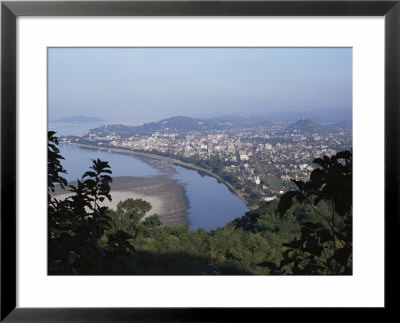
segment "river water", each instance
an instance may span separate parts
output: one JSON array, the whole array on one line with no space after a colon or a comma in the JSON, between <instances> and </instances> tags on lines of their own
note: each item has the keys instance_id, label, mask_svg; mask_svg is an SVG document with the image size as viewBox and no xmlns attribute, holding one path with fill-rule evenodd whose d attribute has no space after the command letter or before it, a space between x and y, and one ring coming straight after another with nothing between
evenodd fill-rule
<instances>
[{"instance_id":1,"label":"river water","mask_svg":"<svg viewBox=\"0 0 400 323\"><path fill-rule=\"evenodd\" d=\"M202 228L209 231L224 225L236 218L243 216L248 209L245 204L222 183L218 183L216 179L210 176L202 176L197 171L188 169L174 165L168 165L177 170L175 174L169 175L184 187L189 204L188 217L190 230L195 230ZM95 149L88 149L66 144L59 145L61 155L66 159L61 162L68 173L65 177L69 182L81 177L91 164L90 159L99 159L109 162L113 173L112 177L123 176L146 177L153 177L162 174L162 171L151 166L145 162L132 155L118 153Z\"/></svg>"}]
</instances>

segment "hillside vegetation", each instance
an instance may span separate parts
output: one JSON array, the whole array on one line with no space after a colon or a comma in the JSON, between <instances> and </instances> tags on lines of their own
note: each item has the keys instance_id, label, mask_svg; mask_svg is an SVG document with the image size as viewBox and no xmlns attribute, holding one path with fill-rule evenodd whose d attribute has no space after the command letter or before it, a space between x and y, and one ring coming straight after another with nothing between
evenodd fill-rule
<instances>
[{"instance_id":1,"label":"hillside vegetation","mask_svg":"<svg viewBox=\"0 0 400 323\"><path fill-rule=\"evenodd\" d=\"M110 187L112 172L108 163L96 159L75 186L69 185L62 175L66 172L61 163L63 157L59 154L58 139L53 132L49 132L48 167L48 215L49 227L48 274L54 275L229 275L308 274L312 275L329 274L352 274L352 175L351 152L341 152L334 156L314 160L320 167L314 170L308 182L293 181L298 189L284 194L280 201L260 202L258 208L249 212L220 228L209 232L202 229L190 232L187 226L163 226L158 215L144 217L152 208L147 201L129 199L119 203L116 211L98 205L106 199L111 200ZM72 196L62 201L50 196L57 184L72 192Z\"/></svg>"}]
</instances>

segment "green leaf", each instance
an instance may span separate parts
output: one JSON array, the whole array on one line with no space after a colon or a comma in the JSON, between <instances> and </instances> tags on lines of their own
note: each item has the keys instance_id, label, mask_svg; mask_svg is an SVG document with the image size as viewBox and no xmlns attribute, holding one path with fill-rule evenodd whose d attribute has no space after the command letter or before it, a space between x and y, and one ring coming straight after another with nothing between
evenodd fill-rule
<instances>
[{"instance_id":1,"label":"green leaf","mask_svg":"<svg viewBox=\"0 0 400 323\"><path fill-rule=\"evenodd\" d=\"M301 198L303 197L302 193L301 193L297 191L288 191L281 197L278 206L278 211L282 217L285 214L288 209L292 207L293 203L293 201L292 201L294 197L302 199Z\"/></svg>"},{"instance_id":2,"label":"green leaf","mask_svg":"<svg viewBox=\"0 0 400 323\"><path fill-rule=\"evenodd\" d=\"M294 262L295 260L295 258L287 258L283 259L280 263L279 267L282 268L282 267L290 264Z\"/></svg>"},{"instance_id":3,"label":"green leaf","mask_svg":"<svg viewBox=\"0 0 400 323\"><path fill-rule=\"evenodd\" d=\"M317 231L317 234L320 240L321 245L322 244L329 241L333 241L334 240L332 234L331 236L331 232L327 229L322 229Z\"/></svg>"},{"instance_id":4,"label":"green leaf","mask_svg":"<svg viewBox=\"0 0 400 323\"><path fill-rule=\"evenodd\" d=\"M334 257L341 266L346 266L348 262L349 258L352 253L352 249L349 245L349 247L345 247L343 248L337 249L335 254Z\"/></svg>"}]
</instances>

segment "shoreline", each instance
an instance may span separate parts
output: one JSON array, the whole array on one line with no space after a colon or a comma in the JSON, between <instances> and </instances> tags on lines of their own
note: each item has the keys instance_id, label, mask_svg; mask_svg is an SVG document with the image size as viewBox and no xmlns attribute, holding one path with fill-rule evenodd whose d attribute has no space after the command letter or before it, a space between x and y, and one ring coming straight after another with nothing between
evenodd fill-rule
<instances>
[{"instance_id":1,"label":"shoreline","mask_svg":"<svg viewBox=\"0 0 400 323\"><path fill-rule=\"evenodd\" d=\"M122 148L107 147L95 146L85 144L75 143L70 143L66 142L65 144L69 144L85 148L104 150L119 153L139 156L143 158L153 159L172 164L203 172L216 179L227 186L229 190L242 200L245 205L251 210L251 206L241 193L229 183L227 182L219 176L215 174L210 171L189 163L186 163L174 158L157 155L156 154L139 152ZM150 161L150 166L155 167L151 163Z\"/></svg>"},{"instance_id":2,"label":"shoreline","mask_svg":"<svg viewBox=\"0 0 400 323\"><path fill-rule=\"evenodd\" d=\"M158 214L163 225L189 225L188 212L190 206L184 188L173 179L166 174L162 174L151 178L141 177L132 177L128 176L114 177L112 183L110 184L112 201L105 200L101 206L107 206L115 210L118 202L126 200L128 198L138 199L139 198L149 202L152 206L151 210L146 214L144 218L154 214ZM64 199L72 194L67 191L57 187L55 192L50 195L57 198ZM76 181L68 183L72 185L76 184Z\"/></svg>"}]
</instances>

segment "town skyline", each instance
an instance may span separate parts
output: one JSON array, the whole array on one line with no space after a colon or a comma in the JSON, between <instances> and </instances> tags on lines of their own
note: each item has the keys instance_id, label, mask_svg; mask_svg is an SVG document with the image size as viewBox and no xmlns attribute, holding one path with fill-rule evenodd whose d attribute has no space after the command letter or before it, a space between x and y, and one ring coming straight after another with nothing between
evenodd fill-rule
<instances>
[{"instance_id":1,"label":"town skyline","mask_svg":"<svg viewBox=\"0 0 400 323\"><path fill-rule=\"evenodd\" d=\"M335 124L322 126L308 119L301 119L289 126L259 118L217 118L205 120L178 116L155 122L134 126L115 124L106 124L90 130L86 135L61 137L61 143L75 144L103 149L115 149L132 152L150 154L152 158L159 158L166 162L172 157L176 162L197 167L224 181L228 185L250 206L261 198L268 200L276 198L284 189L291 188L291 178L305 180L315 168L309 163L313 156L333 155L339 151L352 148L352 120L348 119Z\"/></svg>"}]
</instances>

